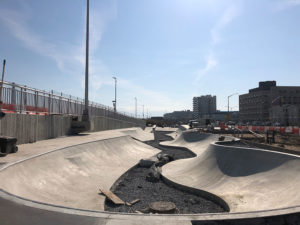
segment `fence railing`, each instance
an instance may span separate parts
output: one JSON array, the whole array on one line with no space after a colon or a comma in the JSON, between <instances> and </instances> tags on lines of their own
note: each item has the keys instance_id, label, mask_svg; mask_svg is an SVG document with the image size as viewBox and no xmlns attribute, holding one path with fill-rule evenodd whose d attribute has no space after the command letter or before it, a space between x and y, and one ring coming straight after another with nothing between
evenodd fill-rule
<instances>
[{"instance_id":1,"label":"fence railing","mask_svg":"<svg viewBox=\"0 0 300 225\"><path fill-rule=\"evenodd\" d=\"M70 95L66 95L62 93L58 93L53 91L49 92L28 87L9 82L3 82L2 95L2 110L9 112L18 113L36 114L43 115L59 114L78 115L82 115L84 107L84 100ZM114 108L97 103L89 101L89 116L103 116L135 123L140 122L140 120L124 112L114 112ZM1 80L0 83L1 86Z\"/></svg>"}]
</instances>

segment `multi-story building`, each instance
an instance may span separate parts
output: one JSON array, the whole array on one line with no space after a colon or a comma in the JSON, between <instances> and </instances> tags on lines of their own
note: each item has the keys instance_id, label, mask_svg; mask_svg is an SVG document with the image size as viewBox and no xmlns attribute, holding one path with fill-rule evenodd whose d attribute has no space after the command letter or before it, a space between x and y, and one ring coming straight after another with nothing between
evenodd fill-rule
<instances>
[{"instance_id":1,"label":"multi-story building","mask_svg":"<svg viewBox=\"0 0 300 225\"><path fill-rule=\"evenodd\" d=\"M273 121L276 119L271 116L279 113L272 113L272 111L276 110L276 112L280 111L278 107L285 108L292 105L299 108L300 104L300 86L276 86L276 81L266 81L264 82L259 82L259 87L249 90L249 93L245 94L239 96L239 101L240 119L245 122L252 121L260 121L264 122L269 121Z\"/></svg>"},{"instance_id":2,"label":"multi-story building","mask_svg":"<svg viewBox=\"0 0 300 225\"><path fill-rule=\"evenodd\" d=\"M216 112L216 96L206 95L204 96L194 97L193 100L193 109L194 119L200 119L206 116L206 117Z\"/></svg>"}]
</instances>

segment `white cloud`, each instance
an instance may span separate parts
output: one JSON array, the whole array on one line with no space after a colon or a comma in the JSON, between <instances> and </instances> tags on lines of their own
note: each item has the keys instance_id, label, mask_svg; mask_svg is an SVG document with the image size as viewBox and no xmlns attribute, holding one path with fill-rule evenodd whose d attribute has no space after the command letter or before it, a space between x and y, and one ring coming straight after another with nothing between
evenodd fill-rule
<instances>
[{"instance_id":1,"label":"white cloud","mask_svg":"<svg viewBox=\"0 0 300 225\"><path fill-rule=\"evenodd\" d=\"M276 11L280 11L295 7L296 7L300 5L300 0L282 0L275 2L272 7L273 10Z\"/></svg>"},{"instance_id":2,"label":"white cloud","mask_svg":"<svg viewBox=\"0 0 300 225\"><path fill-rule=\"evenodd\" d=\"M30 20L32 17L31 12L31 8L27 5L25 1L18 1L19 5L14 10L8 9L0 9L0 21L2 20L14 38L18 40L24 47L38 54L51 59L55 62L57 66L62 72L72 74L70 75L78 74L78 71L84 71L85 61L85 24L83 24L82 31L78 34L77 43L54 41L50 42L46 40L47 38L34 31L30 25ZM95 92L97 92L106 82L102 75L109 77L111 73L107 67L99 60L94 60L94 55L99 47L103 34L109 21L113 19L116 15L116 1L110 1L108 7L99 7L98 2L95 3L94 7L98 8L103 10L91 10L90 15L90 61L89 65L90 83L90 87L91 96L96 96ZM83 88L84 86L84 73L80 79Z\"/></svg>"},{"instance_id":3,"label":"white cloud","mask_svg":"<svg viewBox=\"0 0 300 225\"><path fill-rule=\"evenodd\" d=\"M211 52L207 58L205 67L197 71L196 78L196 82L199 82L203 76L204 76L214 68L217 66L217 62L212 53Z\"/></svg>"},{"instance_id":4,"label":"white cloud","mask_svg":"<svg viewBox=\"0 0 300 225\"><path fill-rule=\"evenodd\" d=\"M225 29L240 13L240 10L237 5L230 5L230 6L226 8L221 16L216 23L214 27L210 30L212 41L212 45L215 45L219 43L221 39L220 36L221 36L220 34L224 28Z\"/></svg>"},{"instance_id":5,"label":"white cloud","mask_svg":"<svg viewBox=\"0 0 300 225\"><path fill-rule=\"evenodd\" d=\"M72 56L79 54L78 53L74 54L74 51L77 51L77 46L71 45L67 43L58 43L45 41L45 38L40 35L32 30L29 25L28 22L29 17L26 11L17 11L5 9L0 9L0 18L7 27L11 33L24 47L41 55L50 58L56 62L58 68L64 71L70 69L69 65L74 64L74 60L76 61L80 60Z\"/></svg>"},{"instance_id":6,"label":"white cloud","mask_svg":"<svg viewBox=\"0 0 300 225\"><path fill-rule=\"evenodd\" d=\"M210 31L211 37L211 44L208 57L207 57L205 66L200 69L196 72L196 76L195 81L198 83L201 79L201 78L207 74L216 67L218 63L216 58L214 56L214 50L215 46L221 42L221 34L224 30L236 17L240 15L241 11L241 8L236 4L231 4L231 5L225 8L225 9L213 27Z\"/></svg>"}]
</instances>

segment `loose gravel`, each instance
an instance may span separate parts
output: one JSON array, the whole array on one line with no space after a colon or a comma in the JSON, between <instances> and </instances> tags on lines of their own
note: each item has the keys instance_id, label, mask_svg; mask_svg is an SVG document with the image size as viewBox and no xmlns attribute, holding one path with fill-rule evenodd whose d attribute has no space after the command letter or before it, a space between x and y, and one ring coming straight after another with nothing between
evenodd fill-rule
<instances>
[{"instance_id":1,"label":"loose gravel","mask_svg":"<svg viewBox=\"0 0 300 225\"><path fill-rule=\"evenodd\" d=\"M201 213L211 213L224 212L225 210L220 205L194 194L179 190L164 183L162 178L155 182L151 182L145 179L149 173L150 169L136 166L123 175L112 187L111 190L114 193L124 201L130 202L136 199L140 199L140 201L132 206L122 205L117 206L107 199L105 202L105 211L118 212L134 213L138 211L143 212L147 212L147 209L150 203L158 201L170 201L176 204L177 212L182 214ZM179 149L159 146L159 141L166 140L172 140L172 137L167 136L165 132L155 132L155 140L146 143L161 150L163 153L171 155L176 160L178 159L194 157L196 155L187 149Z\"/></svg>"}]
</instances>

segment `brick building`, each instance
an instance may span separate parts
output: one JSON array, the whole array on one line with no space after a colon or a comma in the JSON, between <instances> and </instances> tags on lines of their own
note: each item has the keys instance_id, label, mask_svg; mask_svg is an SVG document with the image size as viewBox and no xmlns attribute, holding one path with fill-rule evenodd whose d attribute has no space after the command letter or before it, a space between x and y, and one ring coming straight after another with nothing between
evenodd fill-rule
<instances>
[{"instance_id":1,"label":"brick building","mask_svg":"<svg viewBox=\"0 0 300 225\"><path fill-rule=\"evenodd\" d=\"M276 86L276 81L266 81L264 82L259 82L259 87L249 90L249 93L245 94L239 96L239 101L240 119L245 122L252 121L260 121L264 122L269 121L273 121L276 119L271 116L280 114L274 112L282 109L280 109L281 106L283 111L290 106L294 106L293 109L295 112L295 107L298 108L300 107L300 86ZM282 118L276 118L277 120L280 119L282 122ZM295 117L295 114L292 116Z\"/></svg>"}]
</instances>

